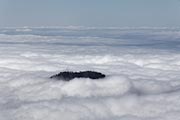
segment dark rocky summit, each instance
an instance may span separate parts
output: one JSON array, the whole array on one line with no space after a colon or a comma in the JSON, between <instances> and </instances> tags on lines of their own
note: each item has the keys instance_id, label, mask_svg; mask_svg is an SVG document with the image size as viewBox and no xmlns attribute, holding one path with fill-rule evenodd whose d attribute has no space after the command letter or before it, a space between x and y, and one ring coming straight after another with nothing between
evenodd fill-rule
<instances>
[{"instance_id":1,"label":"dark rocky summit","mask_svg":"<svg viewBox=\"0 0 180 120\"><path fill-rule=\"evenodd\" d=\"M58 74L51 76L50 78L59 80L68 81L69 81L75 78L85 78L96 79L105 78L105 75L99 72L91 71L82 71L78 72L64 71L66 72L61 72Z\"/></svg>"}]
</instances>

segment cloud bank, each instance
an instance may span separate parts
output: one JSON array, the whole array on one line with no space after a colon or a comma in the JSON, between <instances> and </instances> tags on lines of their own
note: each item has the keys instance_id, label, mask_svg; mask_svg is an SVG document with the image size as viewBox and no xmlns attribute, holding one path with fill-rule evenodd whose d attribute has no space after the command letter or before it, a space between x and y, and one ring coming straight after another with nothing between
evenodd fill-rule
<instances>
[{"instance_id":1,"label":"cloud bank","mask_svg":"<svg viewBox=\"0 0 180 120\"><path fill-rule=\"evenodd\" d=\"M180 112L180 77L179 73L180 67L180 41L179 43L180 33L178 28L155 28L140 28L136 29L124 28L104 28L102 29L94 28L9 28L0 29L0 112L0 119L5 120L60 120L82 120L86 119L93 120L140 120L178 120ZM96 81L88 79L75 79L69 82L55 81L48 77L63 70L70 70L74 71L87 70L92 70L99 71L106 74L107 78Z\"/></svg>"}]
</instances>

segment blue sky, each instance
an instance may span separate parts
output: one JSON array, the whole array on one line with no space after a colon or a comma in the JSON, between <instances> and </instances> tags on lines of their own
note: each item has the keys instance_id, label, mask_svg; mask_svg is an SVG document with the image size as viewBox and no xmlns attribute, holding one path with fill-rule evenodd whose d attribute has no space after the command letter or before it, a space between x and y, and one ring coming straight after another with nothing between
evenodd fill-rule
<instances>
[{"instance_id":1,"label":"blue sky","mask_svg":"<svg viewBox=\"0 0 180 120\"><path fill-rule=\"evenodd\" d=\"M131 26L129 27L154 26L160 27L163 26L168 26L166 27L176 26L174 27L180 26L180 0L0 0L0 27L6 27L29 26L67 26L71 25L76 26L89 26L110 27L108 26L115 27L124 27Z\"/></svg>"}]
</instances>

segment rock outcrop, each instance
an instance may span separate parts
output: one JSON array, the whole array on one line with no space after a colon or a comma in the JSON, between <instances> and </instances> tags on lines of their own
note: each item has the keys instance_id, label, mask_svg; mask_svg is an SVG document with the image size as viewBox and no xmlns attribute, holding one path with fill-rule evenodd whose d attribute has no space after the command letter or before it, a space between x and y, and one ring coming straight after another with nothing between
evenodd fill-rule
<instances>
[{"instance_id":1,"label":"rock outcrop","mask_svg":"<svg viewBox=\"0 0 180 120\"><path fill-rule=\"evenodd\" d=\"M103 78L107 77L103 74L99 72L91 71L85 71L75 72L69 71L65 71L63 72L59 72L61 73L52 76L49 78L60 80L69 81L75 78L82 78L97 79Z\"/></svg>"}]
</instances>

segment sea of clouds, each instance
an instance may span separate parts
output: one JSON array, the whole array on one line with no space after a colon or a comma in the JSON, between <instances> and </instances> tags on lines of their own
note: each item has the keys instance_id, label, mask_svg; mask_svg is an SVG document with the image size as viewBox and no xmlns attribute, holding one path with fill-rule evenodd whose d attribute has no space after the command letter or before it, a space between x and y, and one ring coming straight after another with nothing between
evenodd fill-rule
<instances>
[{"instance_id":1,"label":"sea of clouds","mask_svg":"<svg viewBox=\"0 0 180 120\"><path fill-rule=\"evenodd\" d=\"M32 28L28 27L20 28L4 28L0 29L0 114L0 120L179 120L180 118L180 28L150 28L146 27L138 28L111 28L75 27L71 26L69 27L42 27ZM71 71L75 71L92 70L102 72L108 76L104 79L95 80L85 79L77 79L67 82L49 79L50 76L66 70Z\"/></svg>"}]
</instances>

